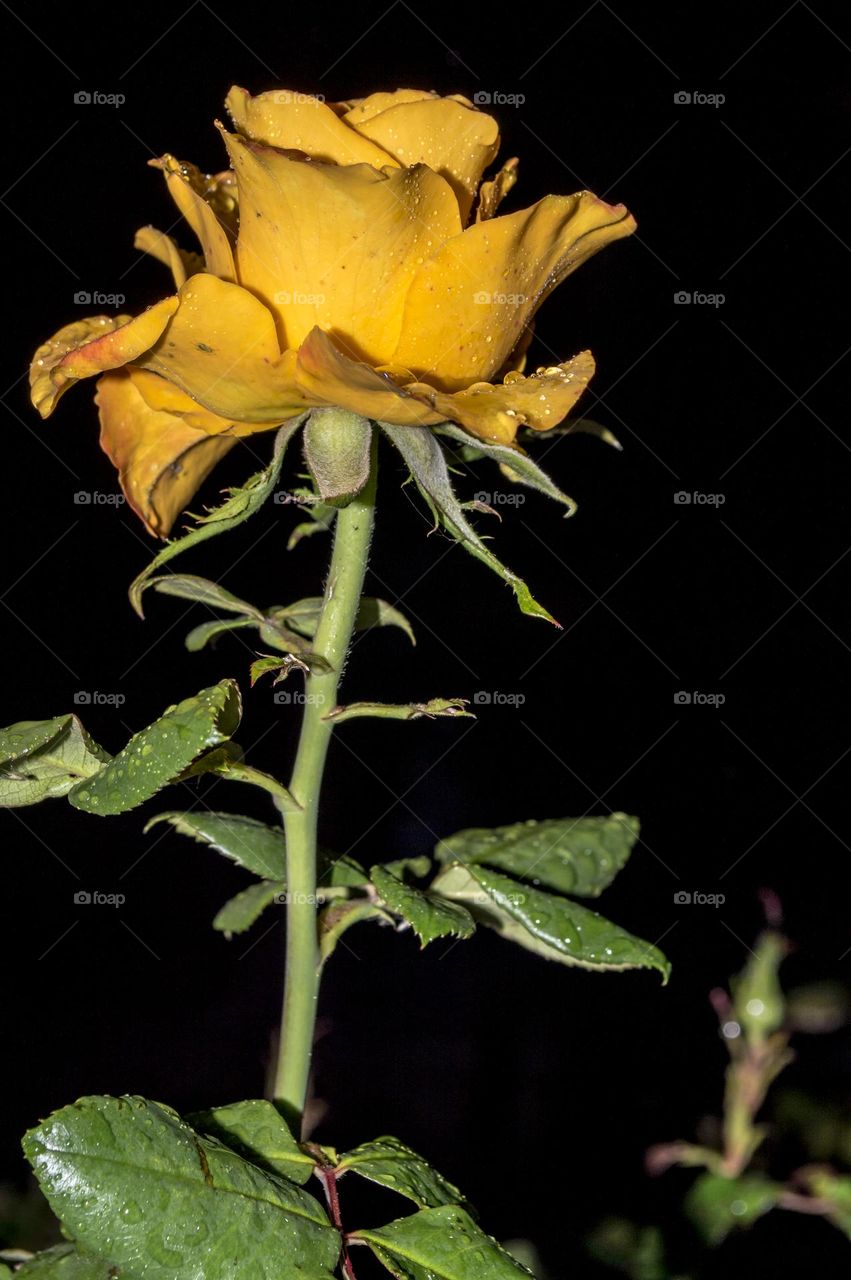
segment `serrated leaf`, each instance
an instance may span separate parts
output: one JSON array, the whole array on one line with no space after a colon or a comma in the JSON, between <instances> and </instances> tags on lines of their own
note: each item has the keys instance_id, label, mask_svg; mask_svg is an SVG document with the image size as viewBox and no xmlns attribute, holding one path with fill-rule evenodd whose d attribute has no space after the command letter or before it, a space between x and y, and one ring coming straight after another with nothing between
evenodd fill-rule
<instances>
[{"instance_id":1,"label":"serrated leaf","mask_svg":"<svg viewBox=\"0 0 851 1280\"><path fill-rule=\"evenodd\" d=\"M50 1205L81 1247L107 1256L131 1275L155 1280L231 1280L235 1274L253 1275L268 1280L329 1280L339 1255L340 1239L318 1202L290 1181L263 1171L215 1141L201 1138L171 1110L141 1098L89 1097L59 1111L25 1136L24 1149Z\"/></svg>"},{"instance_id":2,"label":"serrated leaf","mask_svg":"<svg viewBox=\"0 0 851 1280\"><path fill-rule=\"evenodd\" d=\"M409 885L386 867L374 866L370 873L370 878L380 898L387 909L407 922L418 936L423 947L441 937L452 935L462 938L470 937L476 929L473 918L465 907Z\"/></svg>"},{"instance_id":3,"label":"serrated leaf","mask_svg":"<svg viewBox=\"0 0 851 1280\"><path fill-rule=\"evenodd\" d=\"M76 785L101 771L112 757L88 735L77 715L70 714L45 721L23 721L0 732L0 754L4 758L0 768L0 807L20 807L67 795Z\"/></svg>"},{"instance_id":4,"label":"serrated leaf","mask_svg":"<svg viewBox=\"0 0 851 1280\"><path fill-rule=\"evenodd\" d=\"M257 1166L283 1176L302 1186L308 1181L317 1161L302 1150L280 1113L271 1102L264 1100L247 1100L187 1116L187 1122L199 1133L212 1136Z\"/></svg>"},{"instance_id":5,"label":"serrated leaf","mask_svg":"<svg viewBox=\"0 0 851 1280\"><path fill-rule=\"evenodd\" d=\"M509 940L548 959L597 971L649 968L658 969L666 983L671 968L663 954L654 946L632 935L598 914L571 900L550 894L483 867L455 863L443 870L431 885L433 891L467 906L477 921L493 928Z\"/></svg>"},{"instance_id":6,"label":"serrated leaf","mask_svg":"<svg viewBox=\"0 0 851 1280\"><path fill-rule=\"evenodd\" d=\"M749 1226L775 1206L784 1188L758 1173L747 1173L733 1180L711 1172L699 1175L685 1199L685 1210L706 1241L713 1246L720 1244L735 1228Z\"/></svg>"},{"instance_id":7,"label":"serrated leaf","mask_svg":"<svg viewBox=\"0 0 851 1280\"><path fill-rule=\"evenodd\" d=\"M254 618L235 618L233 619L214 619L198 625L187 634L184 641L186 649L190 652L199 652L212 640L223 634L242 629L256 627Z\"/></svg>"},{"instance_id":8,"label":"serrated leaf","mask_svg":"<svg viewBox=\"0 0 851 1280\"><path fill-rule=\"evenodd\" d=\"M480 1230L466 1211L455 1204L436 1208L424 1209L380 1228L360 1230L349 1236L350 1243L366 1243L387 1269L400 1280L528 1280L530 1273L512 1258L504 1248Z\"/></svg>"},{"instance_id":9,"label":"serrated leaf","mask_svg":"<svg viewBox=\"0 0 851 1280\"><path fill-rule=\"evenodd\" d=\"M459 1190L439 1173L424 1159L396 1138L386 1135L363 1144L341 1156L336 1172L338 1178L348 1171L404 1195L422 1208L465 1204L465 1199Z\"/></svg>"},{"instance_id":10,"label":"serrated leaf","mask_svg":"<svg viewBox=\"0 0 851 1280\"><path fill-rule=\"evenodd\" d=\"M386 423L379 423L382 428L402 455L414 479L440 523L473 555L487 565L512 587L522 613L556 622L549 613L535 601L524 581L503 565L482 540L468 520L452 488L444 452L437 438L429 428L399 427Z\"/></svg>"},{"instance_id":11,"label":"serrated leaf","mask_svg":"<svg viewBox=\"0 0 851 1280\"><path fill-rule=\"evenodd\" d=\"M273 904L287 890L283 881L272 882L264 880L250 886L225 903L213 920L213 928L229 937L245 932L251 927L267 907Z\"/></svg>"},{"instance_id":12,"label":"serrated leaf","mask_svg":"<svg viewBox=\"0 0 851 1280\"><path fill-rule=\"evenodd\" d=\"M158 720L131 738L127 746L93 777L75 786L67 796L72 806L87 812L104 815L121 813L138 806L177 778L201 756L229 739L239 723L241 708L238 686L231 680L225 680L170 708Z\"/></svg>"},{"instance_id":13,"label":"serrated leaf","mask_svg":"<svg viewBox=\"0 0 851 1280\"><path fill-rule=\"evenodd\" d=\"M203 541L238 526L260 509L274 489L279 477L287 444L304 420L305 414L282 425L276 435L272 460L268 466L248 479L243 486L231 488L225 501L202 516L195 517L196 524L181 536L168 542L147 567L132 583L128 593L132 606L139 615L143 616L142 597L151 577L166 563L182 552Z\"/></svg>"},{"instance_id":14,"label":"serrated leaf","mask_svg":"<svg viewBox=\"0 0 851 1280\"><path fill-rule=\"evenodd\" d=\"M116 1280L123 1273L110 1262L84 1254L72 1244L61 1244L37 1254L14 1272L14 1276L27 1280ZM12 1277L13 1271L0 1265L0 1280L6 1275Z\"/></svg>"},{"instance_id":15,"label":"serrated leaf","mask_svg":"<svg viewBox=\"0 0 851 1280\"><path fill-rule=\"evenodd\" d=\"M484 864L558 891L586 897L595 897L609 885L626 863L639 834L639 819L620 813L603 817L592 817L534 820L493 828L473 828L460 831L440 842L434 853L440 862L458 861L467 864Z\"/></svg>"},{"instance_id":16,"label":"serrated leaf","mask_svg":"<svg viewBox=\"0 0 851 1280\"><path fill-rule=\"evenodd\" d=\"M470 435L455 424L447 423L440 428L441 434L499 463L512 481L531 487L567 507L567 516L573 515L577 508L575 501L560 490L556 484L528 455L510 446L483 441Z\"/></svg>"},{"instance_id":17,"label":"serrated leaf","mask_svg":"<svg viewBox=\"0 0 851 1280\"><path fill-rule=\"evenodd\" d=\"M364 701L335 707L321 718L338 723L354 718L369 717L407 721L423 718L433 719L441 717L450 718L468 717L475 718L474 713L467 710L468 700L460 698L434 698L425 703L389 704L380 702Z\"/></svg>"},{"instance_id":18,"label":"serrated leaf","mask_svg":"<svg viewBox=\"0 0 851 1280\"><path fill-rule=\"evenodd\" d=\"M164 594L203 604L212 609L217 609L259 619L263 616L257 608L237 597L217 583L198 575L184 574L170 574L149 579L146 584L147 589L152 587L159 593Z\"/></svg>"},{"instance_id":19,"label":"serrated leaf","mask_svg":"<svg viewBox=\"0 0 851 1280\"><path fill-rule=\"evenodd\" d=\"M194 810L189 812L164 812L151 819L144 829L146 833L158 823L168 822L180 833L209 846L259 877L269 880L284 881L286 874L286 850L283 830L243 815Z\"/></svg>"}]
</instances>

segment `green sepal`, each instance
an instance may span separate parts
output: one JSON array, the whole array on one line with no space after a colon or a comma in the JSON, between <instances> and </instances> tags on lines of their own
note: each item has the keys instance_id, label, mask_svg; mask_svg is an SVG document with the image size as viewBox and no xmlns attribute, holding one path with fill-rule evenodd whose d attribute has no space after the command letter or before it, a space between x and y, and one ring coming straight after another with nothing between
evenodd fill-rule
<instances>
[{"instance_id":1,"label":"green sepal","mask_svg":"<svg viewBox=\"0 0 851 1280\"><path fill-rule=\"evenodd\" d=\"M501 470L512 482L530 487L558 502L567 508L566 516L574 515L578 507L574 500L560 490L556 484L527 454L516 448L507 445L484 441L470 435L455 424L445 423L439 429L440 434L500 464Z\"/></svg>"},{"instance_id":2,"label":"green sepal","mask_svg":"<svg viewBox=\"0 0 851 1280\"><path fill-rule=\"evenodd\" d=\"M309 1181L317 1160L303 1152L279 1111L271 1102L264 1100L247 1100L187 1116L186 1121L199 1133L213 1137L258 1167L283 1176L300 1185Z\"/></svg>"},{"instance_id":3,"label":"green sepal","mask_svg":"<svg viewBox=\"0 0 851 1280\"><path fill-rule=\"evenodd\" d=\"M371 870L370 877L382 903L387 909L410 925L424 947L438 938L451 935L461 938L471 937L475 930L475 922L469 911L463 906L407 884L385 866L374 866Z\"/></svg>"},{"instance_id":4,"label":"green sepal","mask_svg":"<svg viewBox=\"0 0 851 1280\"><path fill-rule=\"evenodd\" d=\"M338 1178L349 1172L397 1192L411 1200L421 1208L434 1208L446 1205L464 1205L465 1200L460 1191L419 1155L396 1138L386 1135L365 1143L340 1156L336 1171Z\"/></svg>"},{"instance_id":5,"label":"green sepal","mask_svg":"<svg viewBox=\"0 0 851 1280\"><path fill-rule=\"evenodd\" d=\"M493 828L473 828L460 831L440 842L435 849L436 860L446 863L456 861L468 864L484 864L560 892L595 898L610 884L626 863L639 836L640 824L638 818L615 812L609 816L534 820Z\"/></svg>"},{"instance_id":6,"label":"green sepal","mask_svg":"<svg viewBox=\"0 0 851 1280\"><path fill-rule=\"evenodd\" d=\"M24 721L0 731L0 807L19 807L38 803L46 799L63 797L82 781L98 773L111 759L110 755L91 738L76 715L70 714L45 721Z\"/></svg>"},{"instance_id":7,"label":"green sepal","mask_svg":"<svg viewBox=\"0 0 851 1280\"><path fill-rule=\"evenodd\" d=\"M279 827L273 827L243 815L194 810L189 812L164 812L150 819L144 829L146 833L157 824L168 821L179 833L207 845L261 878L271 880L284 880L286 873L286 850L283 830Z\"/></svg>"},{"instance_id":8,"label":"green sepal","mask_svg":"<svg viewBox=\"0 0 851 1280\"><path fill-rule=\"evenodd\" d=\"M381 1228L365 1229L350 1234L348 1242L367 1244L386 1268L399 1280L525 1280L531 1275L501 1245L481 1231L466 1211L456 1204L435 1208L423 1209L407 1217L392 1222Z\"/></svg>"}]
</instances>

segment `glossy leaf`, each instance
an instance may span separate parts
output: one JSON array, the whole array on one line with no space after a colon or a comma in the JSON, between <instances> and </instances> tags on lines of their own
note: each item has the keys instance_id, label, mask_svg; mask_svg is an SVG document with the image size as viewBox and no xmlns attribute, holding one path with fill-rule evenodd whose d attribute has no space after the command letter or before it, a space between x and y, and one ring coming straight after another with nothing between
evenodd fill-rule
<instances>
[{"instance_id":1,"label":"glossy leaf","mask_svg":"<svg viewBox=\"0 0 851 1280\"><path fill-rule=\"evenodd\" d=\"M480 1230L466 1211L455 1204L436 1208L423 1209L407 1217L392 1222L381 1228L360 1230L349 1236L351 1243L367 1243L387 1269L400 1280L528 1280L530 1273L512 1258L504 1248Z\"/></svg>"},{"instance_id":2,"label":"glossy leaf","mask_svg":"<svg viewBox=\"0 0 851 1280\"><path fill-rule=\"evenodd\" d=\"M113 1263L84 1254L72 1244L61 1244L37 1254L13 1273L22 1280L114 1280L120 1274ZM0 1280L4 1280L4 1272L10 1277L14 1274L0 1265Z\"/></svg>"},{"instance_id":3,"label":"glossy leaf","mask_svg":"<svg viewBox=\"0 0 851 1280\"><path fill-rule=\"evenodd\" d=\"M500 464L503 470L509 472L513 481L533 488L567 507L567 516L573 515L577 509L575 501L561 491L552 479L527 455L510 446L484 441L472 436L454 424L448 423L439 428L441 434L464 446L474 449L479 453Z\"/></svg>"},{"instance_id":4,"label":"glossy leaf","mask_svg":"<svg viewBox=\"0 0 851 1280\"><path fill-rule=\"evenodd\" d=\"M231 488L225 501L202 516L195 517L196 524L181 536L168 542L147 567L133 582L129 590L130 601L137 613L143 617L142 596L150 580L162 566L184 551L201 542L238 526L257 512L272 493L278 481L286 448L291 438L304 420L303 416L285 423L276 434L272 461L268 466L248 479L243 486Z\"/></svg>"},{"instance_id":5,"label":"glossy leaf","mask_svg":"<svg viewBox=\"0 0 851 1280\"><path fill-rule=\"evenodd\" d=\"M281 881L272 882L264 880L250 886L225 903L213 920L213 928L229 937L245 932L251 927L267 907L273 904L286 890L286 884Z\"/></svg>"},{"instance_id":6,"label":"glossy leaf","mask_svg":"<svg viewBox=\"0 0 851 1280\"><path fill-rule=\"evenodd\" d=\"M130 1275L152 1280L229 1280L236 1274L254 1275L265 1280L329 1280L339 1254L339 1237L318 1202L291 1181L263 1171L215 1141L201 1138L171 1110L141 1098L89 1097L59 1111L25 1136L24 1149L51 1207L81 1247L107 1256Z\"/></svg>"},{"instance_id":7,"label":"glossy leaf","mask_svg":"<svg viewBox=\"0 0 851 1280\"><path fill-rule=\"evenodd\" d=\"M261 878L280 881L286 878L286 851L283 831L243 815L194 810L189 812L165 812L151 819L145 827L145 833L158 823L168 822L181 834L208 845Z\"/></svg>"},{"instance_id":8,"label":"glossy leaf","mask_svg":"<svg viewBox=\"0 0 851 1280\"><path fill-rule=\"evenodd\" d=\"M264 1100L247 1100L189 1116L186 1121L200 1133L212 1136L257 1166L283 1176L301 1185L309 1180L316 1163L314 1158L304 1153L281 1115L271 1102Z\"/></svg>"},{"instance_id":9,"label":"glossy leaf","mask_svg":"<svg viewBox=\"0 0 851 1280\"><path fill-rule=\"evenodd\" d=\"M168 709L158 720L134 736L123 750L93 777L77 785L69 794L70 803L83 811L104 815L121 813L138 806L177 778L202 755L229 739L239 723L241 708L238 686L231 680L225 680Z\"/></svg>"},{"instance_id":10,"label":"glossy leaf","mask_svg":"<svg viewBox=\"0 0 851 1280\"><path fill-rule=\"evenodd\" d=\"M23 721L0 732L0 807L20 807L67 795L76 785L101 771L112 758L87 733L76 715L70 714L45 721Z\"/></svg>"},{"instance_id":11,"label":"glossy leaf","mask_svg":"<svg viewBox=\"0 0 851 1280\"><path fill-rule=\"evenodd\" d=\"M436 436L429 428L400 427L381 422L382 428L402 455L417 485L439 522L473 555L487 565L511 586L522 612L554 622L550 614L534 600L525 582L504 566L488 548L470 523L452 488L444 452Z\"/></svg>"},{"instance_id":12,"label":"glossy leaf","mask_svg":"<svg viewBox=\"0 0 851 1280\"><path fill-rule=\"evenodd\" d=\"M605 817L593 817L535 820L494 828L474 828L461 831L440 842L435 851L436 858L443 862L458 861L468 864L485 864L563 893L594 897L609 885L626 863L639 834L639 819L618 813Z\"/></svg>"},{"instance_id":13,"label":"glossy leaf","mask_svg":"<svg viewBox=\"0 0 851 1280\"><path fill-rule=\"evenodd\" d=\"M688 1193L685 1203L686 1213L698 1228L705 1240L712 1245L719 1245L734 1228L749 1226L775 1206L784 1189L761 1174L749 1173L733 1179L712 1173L704 1173L699 1176Z\"/></svg>"},{"instance_id":14,"label":"glossy leaf","mask_svg":"<svg viewBox=\"0 0 851 1280\"><path fill-rule=\"evenodd\" d=\"M420 940L423 947L441 937L452 935L462 938L470 937L475 930L475 923L469 911L463 906L409 885L385 867L375 865L370 872L370 878L384 906L392 913L399 916L410 925Z\"/></svg>"},{"instance_id":15,"label":"glossy leaf","mask_svg":"<svg viewBox=\"0 0 851 1280\"><path fill-rule=\"evenodd\" d=\"M383 1136L365 1143L341 1156L336 1172L338 1177L347 1172L351 1172L409 1198L421 1208L464 1204L464 1198L458 1189L440 1174L423 1158L392 1136Z\"/></svg>"},{"instance_id":16,"label":"glossy leaf","mask_svg":"<svg viewBox=\"0 0 851 1280\"><path fill-rule=\"evenodd\" d=\"M333 708L322 718L337 723L354 718L369 717L409 721L424 718L432 719L442 717L453 718L466 717L475 718L472 712L467 710L468 701L464 699L435 698L426 703L392 704L377 702L358 702Z\"/></svg>"},{"instance_id":17,"label":"glossy leaf","mask_svg":"<svg viewBox=\"0 0 851 1280\"><path fill-rule=\"evenodd\" d=\"M507 939L548 959L597 971L656 968L667 982L671 966L659 950L578 903L542 891L480 866L466 866L456 863L443 870L432 884L433 891L467 906L477 921L493 928Z\"/></svg>"}]
</instances>

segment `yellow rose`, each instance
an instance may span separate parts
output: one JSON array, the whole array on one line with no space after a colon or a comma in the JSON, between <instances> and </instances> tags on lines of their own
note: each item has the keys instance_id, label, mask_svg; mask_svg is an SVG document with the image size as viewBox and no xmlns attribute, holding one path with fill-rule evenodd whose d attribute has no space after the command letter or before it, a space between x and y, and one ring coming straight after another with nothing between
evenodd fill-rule
<instances>
[{"instance_id":1,"label":"yellow rose","mask_svg":"<svg viewBox=\"0 0 851 1280\"><path fill-rule=\"evenodd\" d=\"M623 206L610 206L590 193L545 197L527 210L495 217L499 202L516 180L516 161L511 159L491 181L480 181L499 149L498 124L463 98L403 89L336 104L284 90L253 96L235 87L226 101L236 132L220 127L233 169L210 177L168 155L158 162L177 206L199 241L204 256L183 252L167 234L145 226L135 243L172 269L177 292L137 316L96 317L68 325L37 351L32 368L32 400L44 418L72 382L97 374L102 445L117 467L128 500L151 532L164 536L213 466L240 436L271 429L311 408L336 406L398 426L423 427L451 421L481 439L511 445L521 425L544 431L564 419L594 372L590 352L524 377L522 373L532 318L543 300L569 273L605 244L631 233L636 224Z\"/></svg>"}]
</instances>

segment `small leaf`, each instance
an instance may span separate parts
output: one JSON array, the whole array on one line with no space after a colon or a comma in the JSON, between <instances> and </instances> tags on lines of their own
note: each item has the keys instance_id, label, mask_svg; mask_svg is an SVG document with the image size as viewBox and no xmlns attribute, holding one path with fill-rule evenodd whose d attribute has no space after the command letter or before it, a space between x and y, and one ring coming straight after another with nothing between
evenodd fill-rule
<instances>
[{"instance_id":1,"label":"small leaf","mask_svg":"<svg viewBox=\"0 0 851 1280\"><path fill-rule=\"evenodd\" d=\"M811 1193L828 1207L827 1217L839 1229L851 1239L851 1175L835 1173L831 1168L820 1166L813 1166L802 1171L803 1179Z\"/></svg>"},{"instance_id":2,"label":"small leaf","mask_svg":"<svg viewBox=\"0 0 851 1280\"><path fill-rule=\"evenodd\" d=\"M586 433L593 435L617 450L622 452L622 446L617 438L609 428L591 419L585 418L577 418L546 431L546 437ZM540 443L542 438L539 432L528 429L523 431L524 441Z\"/></svg>"},{"instance_id":3,"label":"small leaf","mask_svg":"<svg viewBox=\"0 0 851 1280\"><path fill-rule=\"evenodd\" d=\"M286 891L286 884L281 881L272 882L264 880L250 886L225 903L213 920L213 928L229 937L245 932L253 925L267 907L276 902Z\"/></svg>"},{"instance_id":4,"label":"small leaf","mask_svg":"<svg viewBox=\"0 0 851 1280\"><path fill-rule=\"evenodd\" d=\"M467 864L485 864L561 892L594 898L609 885L626 863L639 834L639 820L621 813L615 813L610 816L535 820L494 828L474 828L461 831L440 842L434 853L440 862L458 861Z\"/></svg>"},{"instance_id":5,"label":"small leaf","mask_svg":"<svg viewBox=\"0 0 851 1280\"><path fill-rule=\"evenodd\" d=\"M236 618L232 619L215 619L200 624L187 634L184 641L186 649L190 652L197 652L204 648L209 642L222 634L229 633L236 630L255 627L257 622L252 618Z\"/></svg>"},{"instance_id":6,"label":"small leaf","mask_svg":"<svg viewBox=\"0 0 851 1280\"><path fill-rule=\"evenodd\" d=\"M470 435L458 426L447 422L440 429L440 434L475 450L500 464L503 470L514 483L519 483L533 488L567 507L567 516L573 515L577 508L575 501L561 491L552 479L527 455L518 449L506 445L483 441Z\"/></svg>"},{"instance_id":7,"label":"small leaf","mask_svg":"<svg viewBox=\"0 0 851 1280\"><path fill-rule=\"evenodd\" d=\"M330 532L337 514L337 508L318 500L314 491L308 490L294 490L296 496L301 496L304 500L299 506L301 511L308 515L309 519L299 524L293 529L287 544L287 550L291 551L304 539L319 533Z\"/></svg>"},{"instance_id":8,"label":"small leaf","mask_svg":"<svg viewBox=\"0 0 851 1280\"><path fill-rule=\"evenodd\" d=\"M239 723L241 708L239 689L233 680L225 680L168 709L158 720L134 736L123 750L95 776L75 786L68 798L74 807L94 814L113 815L137 807L179 776L201 756L229 739Z\"/></svg>"},{"instance_id":9,"label":"small leaf","mask_svg":"<svg viewBox=\"0 0 851 1280\"><path fill-rule=\"evenodd\" d=\"M493 928L509 940L548 959L597 971L656 968L667 982L671 966L659 950L578 903L539 890L482 867L455 863L442 871L431 886L433 891L467 906L476 920Z\"/></svg>"},{"instance_id":10,"label":"small leaf","mask_svg":"<svg viewBox=\"0 0 851 1280\"><path fill-rule=\"evenodd\" d=\"M326 659L317 654L306 651L300 654L290 653L283 656L273 655L261 655L250 665L250 674L252 686L265 675L274 673L273 684L281 683L294 671L300 671L306 676L313 672L324 673L331 669Z\"/></svg>"},{"instance_id":11,"label":"small leaf","mask_svg":"<svg viewBox=\"0 0 851 1280\"><path fill-rule=\"evenodd\" d=\"M235 744L225 746L205 757L201 763L207 766L203 771L216 773L226 780L245 783L259 788L272 796L280 812L295 812L301 808L286 788L274 777L243 762L239 755L233 755L227 750Z\"/></svg>"},{"instance_id":12,"label":"small leaf","mask_svg":"<svg viewBox=\"0 0 851 1280\"><path fill-rule=\"evenodd\" d=\"M59 1111L25 1136L24 1149L51 1207L80 1246L108 1257L123 1271L150 1280L231 1280L236 1273L276 1280L329 1280L337 1261L341 1240L317 1201L290 1180L263 1171L212 1139L203 1140L171 1110L141 1098L89 1097Z\"/></svg>"},{"instance_id":13,"label":"small leaf","mask_svg":"<svg viewBox=\"0 0 851 1280\"><path fill-rule=\"evenodd\" d=\"M720 1244L735 1228L749 1226L775 1206L784 1189L759 1173L748 1173L733 1179L712 1173L704 1173L699 1176L688 1193L685 1203L686 1213L698 1228L706 1241L713 1246Z\"/></svg>"},{"instance_id":14,"label":"small leaf","mask_svg":"<svg viewBox=\"0 0 851 1280\"><path fill-rule=\"evenodd\" d=\"M196 524L180 537L169 541L146 568L132 583L128 593L132 606L139 615L143 617L142 596L150 579L161 566L194 545L236 527L259 510L273 491L280 475L286 448L293 435L304 420L305 414L284 424L276 434L272 461L268 466L248 479L244 485L230 489L224 502L203 516L195 517Z\"/></svg>"},{"instance_id":15,"label":"small leaf","mask_svg":"<svg viewBox=\"0 0 851 1280\"><path fill-rule=\"evenodd\" d=\"M322 500L328 504L338 506L346 504L363 489L369 476L372 428L369 420L354 412L336 407L314 409L308 418L304 433L305 458Z\"/></svg>"},{"instance_id":16,"label":"small leaf","mask_svg":"<svg viewBox=\"0 0 851 1280\"><path fill-rule=\"evenodd\" d=\"M247 1100L188 1116L187 1121L197 1132L214 1137L258 1167L283 1175L291 1181L302 1185L308 1181L316 1164L316 1160L303 1152L281 1115L272 1103L264 1100Z\"/></svg>"},{"instance_id":17,"label":"small leaf","mask_svg":"<svg viewBox=\"0 0 851 1280\"><path fill-rule=\"evenodd\" d=\"M258 619L262 618L261 612L252 605L235 596L217 583L197 575L183 574L170 574L149 579L145 584L146 588L154 587L159 593L178 597L203 604L211 608L244 615Z\"/></svg>"},{"instance_id":18,"label":"small leaf","mask_svg":"<svg viewBox=\"0 0 851 1280\"><path fill-rule=\"evenodd\" d=\"M441 1207L424 1209L380 1228L359 1230L349 1236L350 1243L366 1243L387 1269L400 1280L527 1280L531 1273L514 1260L504 1248L480 1230L466 1211L455 1204Z\"/></svg>"},{"instance_id":19,"label":"small leaf","mask_svg":"<svg viewBox=\"0 0 851 1280\"><path fill-rule=\"evenodd\" d=\"M368 882L368 877L364 868L354 859L347 855L335 855L325 852L322 858L323 864L320 868L318 880L318 893L327 896L333 896L326 891L365 887Z\"/></svg>"},{"instance_id":20,"label":"small leaf","mask_svg":"<svg viewBox=\"0 0 851 1280\"><path fill-rule=\"evenodd\" d=\"M418 936L423 947L443 936L452 935L462 938L470 937L476 929L474 921L467 908L406 884L386 867L375 866L371 869L370 878L380 898L387 909L407 922Z\"/></svg>"},{"instance_id":21,"label":"small leaf","mask_svg":"<svg viewBox=\"0 0 851 1280\"><path fill-rule=\"evenodd\" d=\"M415 878L421 878L427 875L432 867L432 859L427 855L421 855L396 860L383 864L385 870L404 880L409 874Z\"/></svg>"},{"instance_id":22,"label":"small leaf","mask_svg":"<svg viewBox=\"0 0 851 1280\"><path fill-rule=\"evenodd\" d=\"M359 702L335 707L321 718L338 723L359 717L370 717L399 720L415 720L421 718L433 719L438 717L457 718L462 717L475 718L474 714L467 710L468 700L460 698L451 699L443 698L434 698L425 703L391 704L376 702Z\"/></svg>"},{"instance_id":23,"label":"small leaf","mask_svg":"<svg viewBox=\"0 0 851 1280\"><path fill-rule=\"evenodd\" d=\"M320 954L320 963L324 965L333 953L343 934L353 925L370 920L379 920L392 924L392 918L378 906L367 899L361 899L333 902L319 913L318 922Z\"/></svg>"},{"instance_id":24,"label":"small leaf","mask_svg":"<svg viewBox=\"0 0 851 1280\"><path fill-rule=\"evenodd\" d=\"M338 1178L347 1172L351 1172L409 1198L421 1208L434 1208L446 1205L460 1205L466 1202L459 1190L439 1173L423 1158L393 1136L384 1136L363 1144L341 1156L336 1172Z\"/></svg>"},{"instance_id":25,"label":"small leaf","mask_svg":"<svg viewBox=\"0 0 851 1280\"><path fill-rule=\"evenodd\" d=\"M110 1262L82 1253L72 1244L61 1244L37 1254L14 1272L15 1276L27 1280L113 1280L122 1273ZM14 1274L0 1264L0 1280L4 1279L4 1273L10 1277Z\"/></svg>"},{"instance_id":26,"label":"small leaf","mask_svg":"<svg viewBox=\"0 0 851 1280\"><path fill-rule=\"evenodd\" d=\"M468 551L487 565L512 587L522 613L556 622L549 613L534 600L525 582L504 566L488 548L469 522L452 488L445 456L438 439L429 428L399 427L386 423L379 424L402 455L416 483L438 520Z\"/></svg>"},{"instance_id":27,"label":"small leaf","mask_svg":"<svg viewBox=\"0 0 851 1280\"><path fill-rule=\"evenodd\" d=\"M395 626L403 630L412 644L416 644L413 628L403 613L383 599L371 597L362 597L355 623L355 631L365 631L374 627ZM284 624L308 638L314 638L324 604L324 597L309 597L285 606L276 606L268 610L268 616L274 620L280 619Z\"/></svg>"},{"instance_id":28,"label":"small leaf","mask_svg":"<svg viewBox=\"0 0 851 1280\"><path fill-rule=\"evenodd\" d=\"M47 721L27 721L11 726L0 733L0 807L18 807L34 804L46 799L63 797L83 780L90 779L106 766L111 758L87 733L76 715L70 714Z\"/></svg>"},{"instance_id":29,"label":"small leaf","mask_svg":"<svg viewBox=\"0 0 851 1280\"><path fill-rule=\"evenodd\" d=\"M286 858L284 834L280 828L269 826L250 817L234 814L199 811L185 812L164 812L151 819L144 829L146 833L158 823L168 822L180 833L209 846L263 879L282 881L286 875Z\"/></svg>"}]
</instances>

